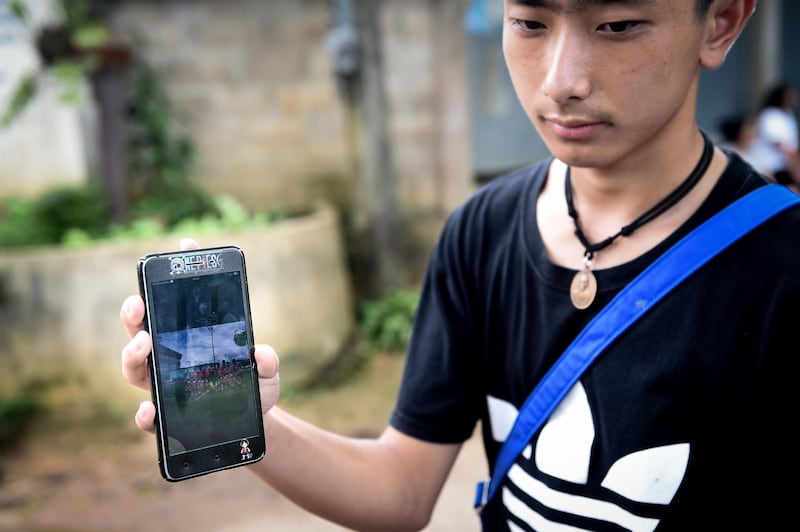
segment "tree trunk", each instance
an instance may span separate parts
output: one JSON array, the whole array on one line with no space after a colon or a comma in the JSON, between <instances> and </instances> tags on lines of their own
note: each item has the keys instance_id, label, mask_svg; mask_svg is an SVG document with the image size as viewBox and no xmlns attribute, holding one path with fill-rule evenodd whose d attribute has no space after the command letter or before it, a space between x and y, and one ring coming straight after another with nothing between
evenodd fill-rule
<instances>
[{"instance_id":1,"label":"tree trunk","mask_svg":"<svg viewBox=\"0 0 800 532\"><path fill-rule=\"evenodd\" d=\"M90 79L98 109L99 127L100 173L113 219L118 222L125 222L128 212L127 174L126 125L126 102L127 86L126 71L131 59L131 51L128 46L109 44L97 54L100 65L91 75Z\"/></svg>"},{"instance_id":2,"label":"tree trunk","mask_svg":"<svg viewBox=\"0 0 800 532\"><path fill-rule=\"evenodd\" d=\"M369 296L380 296L403 285L403 261L400 244L396 178L393 166L381 47L379 16L381 2L377 0L355 0L357 23L360 37L361 67L355 105L351 110L351 115L357 147L356 152L358 180L357 205L353 222L357 233L365 236L368 245L366 251L372 254L373 281L367 283L366 291Z\"/></svg>"}]
</instances>

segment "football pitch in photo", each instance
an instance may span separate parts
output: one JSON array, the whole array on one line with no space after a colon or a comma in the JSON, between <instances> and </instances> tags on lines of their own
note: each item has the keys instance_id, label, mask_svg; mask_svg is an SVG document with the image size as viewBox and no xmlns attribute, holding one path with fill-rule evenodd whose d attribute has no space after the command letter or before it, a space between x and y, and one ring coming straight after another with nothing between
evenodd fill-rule
<instances>
[{"instance_id":1,"label":"football pitch in photo","mask_svg":"<svg viewBox=\"0 0 800 532\"><path fill-rule=\"evenodd\" d=\"M187 397L182 393L171 394L165 398L164 411L167 434L170 438L170 454L193 450L213 444L218 444L252 436L246 432L248 427L253 427L252 416L257 415L254 406L253 387L248 367L240 370L234 382L210 381L207 389Z\"/></svg>"}]
</instances>

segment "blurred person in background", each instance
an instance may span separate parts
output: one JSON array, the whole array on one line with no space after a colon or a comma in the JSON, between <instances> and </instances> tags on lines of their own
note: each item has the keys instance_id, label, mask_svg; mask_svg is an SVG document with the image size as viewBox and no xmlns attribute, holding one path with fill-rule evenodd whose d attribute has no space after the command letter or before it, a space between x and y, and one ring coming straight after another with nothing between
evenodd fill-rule
<instances>
[{"instance_id":1,"label":"blurred person in background","mask_svg":"<svg viewBox=\"0 0 800 532\"><path fill-rule=\"evenodd\" d=\"M720 129L723 139L720 147L738 154L755 169L775 181L774 171L781 166L783 161L782 155L778 153L759 136L755 117L748 115L740 115L727 118L721 122Z\"/></svg>"},{"instance_id":2,"label":"blurred person in background","mask_svg":"<svg viewBox=\"0 0 800 532\"><path fill-rule=\"evenodd\" d=\"M279 396L279 361L273 348L256 346L267 447L266 457L249 469L300 506L327 519L356 530L413 530L425 528L462 445L479 425L490 468L530 392L576 335L632 280L686 234L748 192L770 183L736 154L717 149L696 124L697 93L701 70L719 68L754 10L756 0L505 0L503 51L520 103L553 156L505 175L483 186L448 218L431 255L396 404L386 429L377 439L346 437L313 426L275 405ZM793 208L757 228L685 280L603 353L578 381L544 427L533 436L481 516L487 530L771 530L796 521L793 485L799 455L790 432L797 411L796 330L800 301L799 210ZM122 351L122 373L131 384L150 389L147 362L152 340L142 327L143 303L138 295L124 301L120 318L131 340ZM154 406L148 400L140 405L134 420L140 429L154 431ZM576 302L570 287L580 278L592 280L589 296ZM636 227L623 236L620 227Z\"/></svg>"},{"instance_id":3,"label":"blurred person in background","mask_svg":"<svg viewBox=\"0 0 800 532\"><path fill-rule=\"evenodd\" d=\"M772 151L776 162L770 172L778 183L785 184L800 192L800 157L798 139L799 132L795 109L797 98L795 88L785 83L781 83L769 90L765 96L757 120L757 129L759 137Z\"/></svg>"}]
</instances>

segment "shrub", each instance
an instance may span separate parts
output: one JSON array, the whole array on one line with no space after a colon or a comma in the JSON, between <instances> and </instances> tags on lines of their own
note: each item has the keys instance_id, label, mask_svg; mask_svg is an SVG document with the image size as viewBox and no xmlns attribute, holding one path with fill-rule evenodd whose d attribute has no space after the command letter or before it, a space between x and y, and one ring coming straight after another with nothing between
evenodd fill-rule
<instances>
[{"instance_id":1,"label":"shrub","mask_svg":"<svg viewBox=\"0 0 800 532\"><path fill-rule=\"evenodd\" d=\"M10 197L3 200L0 204L0 247L7 248L41 244L46 242L45 232L35 215L33 202L15 197Z\"/></svg>"},{"instance_id":2,"label":"shrub","mask_svg":"<svg viewBox=\"0 0 800 532\"><path fill-rule=\"evenodd\" d=\"M187 218L218 214L213 198L202 188L192 183L189 177L191 168L196 156L194 141L173 117L172 107L167 94L153 69L143 57L138 56L131 67L130 86L126 114L126 129L129 158L128 191L132 206L132 213L136 218L158 216L169 228Z\"/></svg>"},{"instance_id":3,"label":"shrub","mask_svg":"<svg viewBox=\"0 0 800 532\"><path fill-rule=\"evenodd\" d=\"M32 398L25 395L19 395L11 397L4 397L0 396L0 449L14 441L34 415L38 409L38 402Z\"/></svg>"},{"instance_id":4,"label":"shrub","mask_svg":"<svg viewBox=\"0 0 800 532\"><path fill-rule=\"evenodd\" d=\"M415 290L395 290L379 300L368 301L362 304L360 319L365 340L371 349L396 353L404 353L411 336L414 316L419 300L419 292Z\"/></svg>"},{"instance_id":5,"label":"shrub","mask_svg":"<svg viewBox=\"0 0 800 532\"><path fill-rule=\"evenodd\" d=\"M100 236L107 230L109 219L108 211L102 189L98 184L92 183L84 186L65 186L54 189L35 199L29 200L13 197L4 199L0 205L0 247L15 247L52 244L61 242L69 230L79 230L92 237Z\"/></svg>"},{"instance_id":6,"label":"shrub","mask_svg":"<svg viewBox=\"0 0 800 532\"><path fill-rule=\"evenodd\" d=\"M97 182L92 182L84 186L76 186L60 187L46 193L36 200L34 208L34 214L41 224L50 242L60 242L68 229L80 229L92 236L99 236L106 231L110 219L106 199L102 188Z\"/></svg>"}]
</instances>

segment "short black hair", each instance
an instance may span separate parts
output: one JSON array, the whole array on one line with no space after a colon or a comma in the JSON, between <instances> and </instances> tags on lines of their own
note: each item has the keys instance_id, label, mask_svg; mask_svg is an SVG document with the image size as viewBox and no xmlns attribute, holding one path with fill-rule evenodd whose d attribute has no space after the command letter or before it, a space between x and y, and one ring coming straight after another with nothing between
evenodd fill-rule
<instances>
[{"instance_id":1,"label":"short black hair","mask_svg":"<svg viewBox=\"0 0 800 532\"><path fill-rule=\"evenodd\" d=\"M699 20L703 20L707 14L713 1L714 0L696 0L696 15Z\"/></svg>"},{"instance_id":2,"label":"short black hair","mask_svg":"<svg viewBox=\"0 0 800 532\"><path fill-rule=\"evenodd\" d=\"M771 87L764 96L761 107L763 109L772 107L783 108L786 104L787 95L792 91L792 86L785 82L780 82Z\"/></svg>"},{"instance_id":3,"label":"short black hair","mask_svg":"<svg viewBox=\"0 0 800 532\"><path fill-rule=\"evenodd\" d=\"M720 124L720 130L725 140L730 143L735 143L739 137L746 122L745 118L742 116L734 116L728 117L722 120Z\"/></svg>"}]
</instances>

